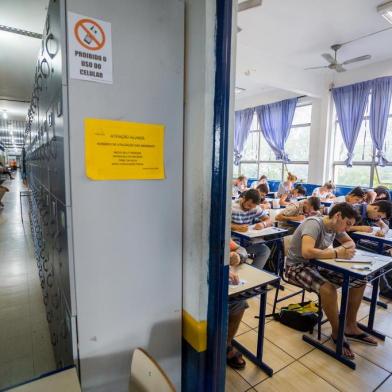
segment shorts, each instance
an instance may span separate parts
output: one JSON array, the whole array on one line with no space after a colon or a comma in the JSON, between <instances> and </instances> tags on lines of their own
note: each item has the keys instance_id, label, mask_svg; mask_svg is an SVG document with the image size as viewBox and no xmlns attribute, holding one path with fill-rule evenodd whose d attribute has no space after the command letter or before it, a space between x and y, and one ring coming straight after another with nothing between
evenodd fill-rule
<instances>
[{"instance_id":1,"label":"shorts","mask_svg":"<svg viewBox=\"0 0 392 392\"><path fill-rule=\"evenodd\" d=\"M246 300L235 300L237 299L229 300L228 306L229 314L233 314L238 313L247 309L249 306Z\"/></svg>"},{"instance_id":2,"label":"shorts","mask_svg":"<svg viewBox=\"0 0 392 392\"><path fill-rule=\"evenodd\" d=\"M289 282L301 287L308 291L318 293L320 292L320 287L327 282L331 283L337 287L341 287L344 281L343 274L332 271L306 263L299 263L297 264L286 265L285 275ZM354 279L349 282L349 288L356 288L367 284L366 280Z\"/></svg>"}]
</instances>

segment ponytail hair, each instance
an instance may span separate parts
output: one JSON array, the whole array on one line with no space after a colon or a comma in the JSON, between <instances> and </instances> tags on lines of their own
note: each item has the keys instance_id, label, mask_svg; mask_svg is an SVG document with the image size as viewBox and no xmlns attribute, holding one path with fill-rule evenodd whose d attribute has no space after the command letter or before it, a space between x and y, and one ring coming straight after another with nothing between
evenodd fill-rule
<instances>
[{"instance_id":1,"label":"ponytail hair","mask_svg":"<svg viewBox=\"0 0 392 392\"><path fill-rule=\"evenodd\" d=\"M331 180L327 182L322 186L325 188L329 190L330 191L336 190L335 189L336 187L335 186Z\"/></svg>"},{"instance_id":2,"label":"ponytail hair","mask_svg":"<svg viewBox=\"0 0 392 392\"><path fill-rule=\"evenodd\" d=\"M292 182L296 182L298 178L296 178L298 177L290 172L288 172L287 179L288 181Z\"/></svg>"}]
</instances>

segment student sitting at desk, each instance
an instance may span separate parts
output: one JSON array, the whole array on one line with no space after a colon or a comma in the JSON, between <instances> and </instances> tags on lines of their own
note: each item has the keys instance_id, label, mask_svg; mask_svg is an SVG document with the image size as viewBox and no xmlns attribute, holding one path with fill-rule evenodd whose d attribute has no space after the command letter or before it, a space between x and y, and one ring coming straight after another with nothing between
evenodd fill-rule
<instances>
[{"instance_id":1,"label":"student sitting at desk","mask_svg":"<svg viewBox=\"0 0 392 392\"><path fill-rule=\"evenodd\" d=\"M249 306L245 300L233 299L229 298L228 308L229 312L228 317L227 350L226 362L227 360L227 365L235 369L243 369L246 365L246 363L242 356L242 354L233 347L232 342L238 330L241 321L245 311ZM233 267L230 267L229 272L229 284L233 284L238 285L240 282L238 274L235 271Z\"/></svg>"},{"instance_id":2,"label":"student sitting at desk","mask_svg":"<svg viewBox=\"0 0 392 392\"><path fill-rule=\"evenodd\" d=\"M272 226L273 224L266 211L259 206L260 200L260 195L258 191L254 189L250 189L244 193L240 199L232 203L231 230L235 231L244 232L248 231L248 225L255 224L254 229L259 230ZM254 267L262 269L267 261L270 254L270 249L265 244L259 244L246 248L247 252L255 254L255 258L253 264Z\"/></svg>"},{"instance_id":3,"label":"student sitting at desk","mask_svg":"<svg viewBox=\"0 0 392 392\"><path fill-rule=\"evenodd\" d=\"M246 262L248 258L248 254L246 250L246 249L239 245L232 239L231 238L229 246L230 250L230 266L235 267L242 263Z\"/></svg>"},{"instance_id":4,"label":"student sitting at desk","mask_svg":"<svg viewBox=\"0 0 392 392\"><path fill-rule=\"evenodd\" d=\"M298 184L288 193L286 193L281 196L279 202L281 206L287 206L292 203L296 202L299 197L306 197L306 191L305 189L302 185Z\"/></svg>"},{"instance_id":5,"label":"student sitting at desk","mask_svg":"<svg viewBox=\"0 0 392 392\"><path fill-rule=\"evenodd\" d=\"M279 222L280 227L287 229L291 232L290 234L295 231L294 227L284 223L290 221L302 221L306 218L310 216L317 215L321 215L320 210L321 206L320 199L313 196L301 201L296 203L290 204L277 215L276 214L275 220Z\"/></svg>"},{"instance_id":6,"label":"student sitting at desk","mask_svg":"<svg viewBox=\"0 0 392 392\"><path fill-rule=\"evenodd\" d=\"M352 226L349 231L353 232L357 231L371 233L373 230L372 226L377 226L380 230L375 233L376 236L384 237L388 231L390 227L383 221L391 219L392 207L392 202L385 200L381 200L375 202L371 204L362 204L354 206L359 214L359 219L356 225Z\"/></svg>"},{"instance_id":7,"label":"student sitting at desk","mask_svg":"<svg viewBox=\"0 0 392 392\"><path fill-rule=\"evenodd\" d=\"M233 196L236 200L247 188L247 180L246 176L242 175L239 176L239 177L234 180L233 179L232 188L232 198Z\"/></svg>"},{"instance_id":8,"label":"student sitting at desk","mask_svg":"<svg viewBox=\"0 0 392 392\"><path fill-rule=\"evenodd\" d=\"M287 256L285 273L289 281L309 291L319 293L322 307L332 327L332 338L335 343L338 334L339 314L337 300L337 288L343 284L343 278L341 274L309 264L309 260L316 259L353 258L355 251L355 244L346 232L356 222L357 212L349 203L340 203L332 207L328 216L320 217L311 217L305 220L297 229L293 235ZM345 333L346 338L370 345L377 345L377 341L360 329L357 324L357 315L367 282L360 280L351 280L350 285ZM346 340L343 345L343 354L350 359L354 359L354 354ZM330 247L335 239L342 245L334 248Z\"/></svg>"},{"instance_id":9,"label":"student sitting at desk","mask_svg":"<svg viewBox=\"0 0 392 392\"><path fill-rule=\"evenodd\" d=\"M297 180L297 176L289 172L288 171L287 180L282 183L279 184L279 187L277 193L278 197L280 197L285 194L287 194L294 188L294 184Z\"/></svg>"},{"instance_id":10,"label":"student sitting at desk","mask_svg":"<svg viewBox=\"0 0 392 392\"><path fill-rule=\"evenodd\" d=\"M361 187L356 187L350 191L347 195L343 196L339 196L334 199L334 203L337 203L346 202L353 205L356 204L363 203L365 199L366 194L365 191L363 191Z\"/></svg>"},{"instance_id":11,"label":"student sitting at desk","mask_svg":"<svg viewBox=\"0 0 392 392\"><path fill-rule=\"evenodd\" d=\"M312 195L313 196L317 197L324 201L325 200L331 200L335 198L335 196L333 192L335 188L334 184L330 181L321 186L322 187L317 187L313 190Z\"/></svg>"},{"instance_id":12,"label":"student sitting at desk","mask_svg":"<svg viewBox=\"0 0 392 392\"><path fill-rule=\"evenodd\" d=\"M253 189L257 189L259 185L266 185L268 192L267 190L267 195L270 191L267 177L266 175L262 175L259 179L258 181L254 181L251 186Z\"/></svg>"},{"instance_id":13,"label":"student sitting at desk","mask_svg":"<svg viewBox=\"0 0 392 392\"><path fill-rule=\"evenodd\" d=\"M379 186L373 189L376 194L375 201L383 200L387 200L390 201L391 199L390 193L389 189L384 186Z\"/></svg>"},{"instance_id":14,"label":"student sitting at desk","mask_svg":"<svg viewBox=\"0 0 392 392\"><path fill-rule=\"evenodd\" d=\"M267 185L265 184L260 184L256 189L259 191L260 195L260 207L264 209L271 209L272 206L271 205L266 199L267 194L269 193L269 189Z\"/></svg>"}]
</instances>

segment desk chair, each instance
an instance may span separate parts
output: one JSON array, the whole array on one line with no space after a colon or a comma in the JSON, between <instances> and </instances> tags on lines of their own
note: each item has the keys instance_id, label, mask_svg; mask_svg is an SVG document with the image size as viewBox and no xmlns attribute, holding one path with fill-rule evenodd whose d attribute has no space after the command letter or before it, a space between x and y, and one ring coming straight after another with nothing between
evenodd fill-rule
<instances>
[{"instance_id":1,"label":"desk chair","mask_svg":"<svg viewBox=\"0 0 392 392\"><path fill-rule=\"evenodd\" d=\"M138 348L134 350L132 358L131 371L128 390L130 392L175 392L175 388L167 376L155 360L151 357L141 348Z\"/></svg>"},{"instance_id":2,"label":"desk chair","mask_svg":"<svg viewBox=\"0 0 392 392\"><path fill-rule=\"evenodd\" d=\"M275 296L274 301L272 315L276 313L276 307L277 303L302 293L301 302L304 302L305 296L305 289L301 286L288 280L285 276L286 262L287 253L289 248L292 237L291 235L284 237L284 262L279 271L279 275L284 282L299 288L300 290L288 295L278 299L279 289L280 288L276 288ZM321 340L321 328L322 324L328 320L323 320L323 313L321 305L321 300L320 295L316 292L318 299L318 323L317 321L318 329L318 340Z\"/></svg>"}]
</instances>

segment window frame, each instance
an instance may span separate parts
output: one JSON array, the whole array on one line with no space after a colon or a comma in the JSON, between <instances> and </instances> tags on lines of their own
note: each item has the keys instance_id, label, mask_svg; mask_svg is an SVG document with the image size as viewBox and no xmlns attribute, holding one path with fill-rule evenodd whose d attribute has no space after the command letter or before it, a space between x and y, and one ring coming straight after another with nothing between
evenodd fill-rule
<instances>
[{"instance_id":1,"label":"window frame","mask_svg":"<svg viewBox=\"0 0 392 392\"><path fill-rule=\"evenodd\" d=\"M281 160L260 160L261 147L260 149L261 144L261 140L262 134L260 125L257 119L258 129L251 129L249 133L255 132L259 134L258 145L258 149L257 160L241 160L239 164L239 168L238 172L242 175L242 170L241 168L242 164L257 164L257 178L259 178L261 174L260 171L260 164L268 164L275 163L273 164L281 163L281 177L279 181L284 181L285 173L287 170L286 164ZM296 124L291 126L290 131L295 128L302 128L309 127L311 130L311 122L304 123ZM298 164L307 165L309 170L309 157L308 160L290 160L289 164ZM313 106L312 102L304 102L300 103L297 103L296 108L307 106L312 106L311 113L313 109L312 105ZM309 140L309 146L310 144L310 138Z\"/></svg>"},{"instance_id":2,"label":"window frame","mask_svg":"<svg viewBox=\"0 0 392 392\"><path fill-rule=\"evenodd\" d=\"M375 173L379 179L379 175L377 170L376 157L376 150L373 144L373 141L371 140L373 146L372 151L372 159L369 161L353 161L353 166L366 166L366 167L370 166L369 184L369 188L373 188L375 184L374 185ZM333 150L332 173L332 180L336 185L340 186L335 180L335 172L336 166L345 166L344 161L335 161L336 138L338 130L338 126L339 121L338 120L335 111L335 122L334 120L335 128L333 134ZM363 117L362 121L369 121L370 116L368 115ZM388 116L388 120L392 118L392 105ZM392 162L390 162L385 164L386 167L392 167ZM392 183L385 183L386 185L390 185L391 190L392 188ZM350 185L341 185L344 186L352 186ZM355 184L351 185L355 187Z\"/></svg>"}]
</instances>

